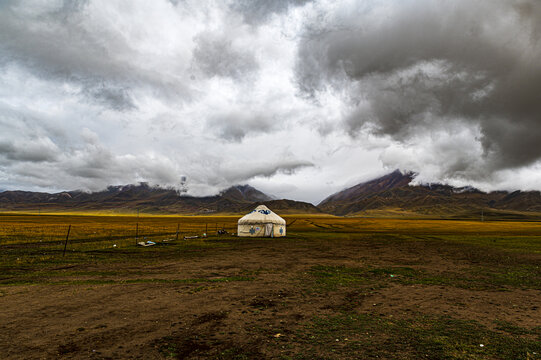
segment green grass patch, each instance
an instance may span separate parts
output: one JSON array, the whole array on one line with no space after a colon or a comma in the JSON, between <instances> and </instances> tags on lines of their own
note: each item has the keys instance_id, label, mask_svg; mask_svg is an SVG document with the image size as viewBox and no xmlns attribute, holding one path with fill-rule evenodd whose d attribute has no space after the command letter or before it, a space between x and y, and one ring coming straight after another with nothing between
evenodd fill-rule
<instances>
[{"instance_id":1,"label":"green grass patch","mask_svg":"<svg viewBox=\"0 0 541 360\"><path fill-rule=\"evenodd\" d=\"M315 278L315 283L326 290L334 290L339 287L352 285L353 284L367 284L370 280L366 277L366 273L365 269L359 268L354 268L342 266L328 266L318 265L313 267L312 267L309 273Z\"/></svg>"},{"instance_id":2,"label":"green grass patch","mask_svg":"<svg viewBox=\"0 0 541 360\"><path fill-rule=\"evenodd\" d=\"M308 273L309 277L313 280L313 287L320 291L328 291L346 287L355 287L367 284L381 286L386 286L392 282L409 285L413 284L447 286L476 290L504 290L509 287L527 289L541 289L541 267L520 265L513 268L476 267L472 269L467 268L462 272L443 272L439 273L399 266L393 267L362 267L328 266L318 265L312 267Z\"/></svg>"},{"instance_id":3,"label":"green grass patch","mask_svg":"<svg viewBox=\"0 0 541 360\"><path fill-rule=\"evenodd\" d=\"M0 282L0 286L34 285L101 285L124 284L157 283L174 284L214 283L232 282L243 281L253 281L254 277L234 276L229 277L209 278L168 279L152 278L124 279L80 279L53 281L47 281L12 279L4 280Z\"/></svg>"},{"instance_id":4,"label":"green grass patch","mask_svg":"<svg viewBox=\"0 0 541 360\"><path fill-rule=\"evenodd\" d=\"M497 249L507 251L529 253L541 253L541 236L536 235L532 236L518 236L514 235L504 236L492 234L487 235L485 234L473 234L465 235L447 234L441 237L448 241L460 244L474 245L486 248ZM520 230L517 225L517 232L520 232Z\"/></svg>"},{"instance_id":5,"label":"green grass patch","mask_svg":"<svg viewBox=\"0 0 541 360\"><path fill-rule=\"evenodd\" d=\"M541 354L541 342L524 338L515 334L504 334L490 330L475 321L460 320L448 317L436 317L422 316L410 319L402 319L384 318L369 314L344 314L314 318L297 332L295 340L304 344L305 350L302 358L341 359L366 358L415 359L425 358L438 359L534 359L537 354Z\"/></svg>"},{"instance_id":6,"label":"green grass patch","mask_svg":"<svg viewBox=\"0 0 541 360\"><path fill-rule=\"evenodd\" d=\"M535 265L518 265L518 266L502 268L488 268L486 267L478 268L472 271L472 276L478 278L484 279L488 283L498 286L509 286L519 288L541 290L541 266Z\"/></svg>"},{"instance_id":7,"label":"green grass patch","mask_svg":"<svg viewBox=\"0 0 541 360\"><path fill-rule=\"evenodd\" d=\"M517 326L509 322L497 320L493 322L497 325L496 328L498 330L503 331L510 334L520 336L525 335L529 335L536 336L541 342L541 326L539 326L529 329Z\"/></svg>"}]
</instances>

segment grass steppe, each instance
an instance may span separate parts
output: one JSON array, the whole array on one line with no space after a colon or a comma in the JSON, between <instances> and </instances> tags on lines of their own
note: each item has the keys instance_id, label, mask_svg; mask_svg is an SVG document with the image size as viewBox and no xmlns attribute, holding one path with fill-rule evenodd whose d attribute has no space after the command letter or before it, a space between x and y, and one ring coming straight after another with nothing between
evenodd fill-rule
<instances>
[{"instance_id":1,"label":"grass steppe","mask_svg":"<svg viewBox=\"0 0 541 360\"><path fill-rule=\"evenodd\" d=\"M204 358L223 359L539 359L541 355L541 222L355 218L323 216L287 216L288 237L277 239L252 239L213 235L217 227L234 231L238 216L115 216L99 214L42 214L0 213L0 355L9 359L118 359ZM136 230L139 240L154 240L157 246L135 247ZM182 240L184 236L201 235L206 229L210 237ZM63 252L68 225L72 225L65 256Z\"/></svg>"}]
</instances>

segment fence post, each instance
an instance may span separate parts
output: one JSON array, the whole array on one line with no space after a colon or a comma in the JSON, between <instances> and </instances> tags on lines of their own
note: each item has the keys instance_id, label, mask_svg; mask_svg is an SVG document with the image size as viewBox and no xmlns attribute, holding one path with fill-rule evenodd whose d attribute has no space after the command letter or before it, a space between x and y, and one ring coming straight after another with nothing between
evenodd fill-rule
<instances>
[{"instance_id":1,"label":"fence post","mask_svg":"<svg viewBox=\"0 0 541 360\"><path fill-rule=\"evenodd\" d=\"M177 227L176 236L176 240L178 240L179 235L179 231L180 225L178 222Z\"/></svg>"},{"instance_id":2,"label":"fence post","mask_svg":"<svg viewBox=\"0 0 541 360\"><path fill-rule=\"evenodd\" d=\"M68 228L67 234L66 237L65 244L63 252L63 256L64 258L65 254L67 246L69 236L71 227L71 223Z\"/></svg>"},{"instance_id":3,"label":"fence post","mask_svg":"<svg viewBox=\"0 0 541 360\"><path fill-rule=\"evenodd\" d=\"M136 224L136 228L135 241L135 245L137 245L138 237L138 221Z\"/></svg>"}]
</instances>

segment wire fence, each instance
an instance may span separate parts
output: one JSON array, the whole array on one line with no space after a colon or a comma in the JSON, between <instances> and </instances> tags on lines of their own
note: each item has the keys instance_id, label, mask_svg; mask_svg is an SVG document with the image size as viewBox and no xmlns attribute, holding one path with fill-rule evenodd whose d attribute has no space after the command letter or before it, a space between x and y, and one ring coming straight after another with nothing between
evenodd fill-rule
<instances>
[{"instance_id":1,"label":"wire fence","mask_svg":"<svg viewBox=\"0 0 541 360\"><path fill-rule=\"evenodd\" d=\"M133 246L140 244L166 242L177 240L205 238L236 233L236 219L228 218L210 221L204 218L160 218L144 217L140 218L130 217L81 217L63 218L59 216L36 216L31 218L25 217L1 217L0 222L0 246L19 247L51 247L64 246L67 242L69 249L86 250Z\"/></svg>"}]
</instances>

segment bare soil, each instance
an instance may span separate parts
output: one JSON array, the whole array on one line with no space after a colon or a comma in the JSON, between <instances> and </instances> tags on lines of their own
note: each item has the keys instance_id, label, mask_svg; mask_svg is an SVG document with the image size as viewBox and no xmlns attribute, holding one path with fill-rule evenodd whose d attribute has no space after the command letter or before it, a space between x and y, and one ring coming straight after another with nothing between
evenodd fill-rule
<instances>
[{"instance_id":1,"label":"bare soil","mask_svg":"<svg viewBox=\"0 0 541 360\"><path fill-rule=\"evenodd\" d=\"M541 292L537 287L484 284L481 280L470 286L463 286L459 277L466 277L481 266L500 267L500 257L505 256L513 262L539 263L541 256L474 248L457 251L457 245L423 241L402 242L352 237L346 240L298 240L293 236L285 239L231 239L216 241L219 246L190 250L174 259L170 256L132 259L128 258L115 263L97 262L52 267L47 270L57 273L33 284L0 286L0 357L10 359L88 359L239 358L294 358L304 345L296 340L299 331L314 318L343 313L369 314L382 318L414 318L418 316L444 316L476 322L498 332L495 321L504 321L528 329L541 325ZM453 279L458 283L438 284L409 281L407 276L387 274L357 283L319 284L313 270L317 266L341 269L388 269L403 268ZM169 252L182 252L172 244Z\"/></svg>"}]
</instances>

